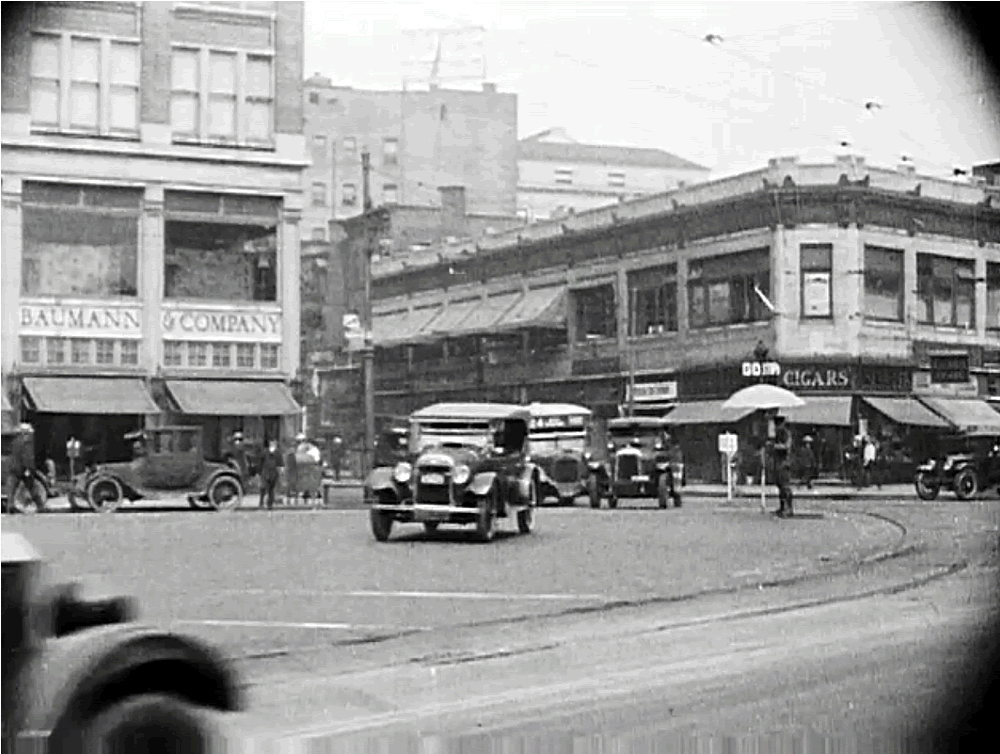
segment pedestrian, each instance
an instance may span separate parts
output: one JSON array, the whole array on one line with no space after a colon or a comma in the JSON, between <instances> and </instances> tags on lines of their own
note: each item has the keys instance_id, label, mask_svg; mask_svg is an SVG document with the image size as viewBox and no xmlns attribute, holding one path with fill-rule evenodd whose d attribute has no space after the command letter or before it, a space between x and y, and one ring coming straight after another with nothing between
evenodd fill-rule
<instances>
[{"instance_id":1,"label":"pedestrian","mask_svg":"<svg viewBox=\"0 0 1000 754\"><path fill-rule=\"evenodd\" d=\"M296 474L294 493L296 502L298 502L298 497L301 491L304 504L309 504L312 496L310 467L319 467L322 461L322 454L318 447L310 441L302 431L295 436L296 444L293 454Z\"/></svg>"},{"instance_id":2,"label":"pedestrian","mask_svg":"<svg viewBox=\"0 0 1000 754\"><path fill-rule=\"evenodd\" d=\"M15 499L20 491L19 487L24 487L39 511L43 509L46 503L44 491L39 489L41 485L36 478L36 466L34 442L34 427L28 423L21 423L18 427L15 439L10 469L10 499Z\"/></svg>"},{"instance_id":3,"label":"pedestrian","mask_svg":"<svg viewBox=\"0 0 1000 754\"><path fill-rule=\"evenodd\" d=\"M247 453L242 432L236 430L232 437L232 452L229 460L231 465L234 465L239 472L242 480L245 483L249 475L249 471Z\"/></svg>"},{"instance_id":4,"label":"pedestrian","mask_svg":"<svg viewBox=\"0 0 1000 754\"><path fill-rule=\"evenodd\" d=\"M871 485L876 461L878 454L878 449L874 439L867 435L863 437L862 454L862 472L863 486L867 487ZM879 480L879 488L881 488L881 480Z\"/></svg>"},{"instance_id":5,"label":"pedestrian","mask_svg":"<svg viewBox=\"0 0 1000 754\"><path fill-rule=\"evenodd\" d=\"M662 472L663 477L666 482L668 493L672 500L674 507L681 507L682 501L679 493L676 489L674 473L678 467L679 449L674 442L670 434L664 430L661 434L661 444L668 462L667 469Z\"/></svg>"},{"instance_id":6,"label":"pedestrian","mask_svg":"<svg viewBox=\"0 0 1000 754\"><path fill-rule=\"evenodd\" d=\"M332 441L330 453L330 458L335 480L340 482L344 451L342 438L337 434Z\"/></svg>"},{"instance_id":7,"label":"pedestrian","mask_svg":"<svg viewBox=\"0 0 1000 754\"><path fill-rule=\"evenodd\" d=\"M813 437L807 434L803 439L803 447L801 455L802 461L802 476L804 484L807 489L812 489L812 483L816 475L816 455L813 446Z\"/></svg>"},{"instance_id":8,"label":"pedestrian","mask_svg":"<svg viewBox=\"0 0 1000 754\"><path fill-rule=\"evenodd\" d=\"M774 417L775 431L772 449L772 456L774 460L776 481L779 494L779 508L775 513L780 517L791 517L793 513L790 460L791 448L791 439L783 416Z\"/></svg>"},{"instance_id":9,"label":"pedestrian","mask_svg":"<svg viewBox=\"0 0 1000 754\"><path fill-rule=\"evenodd\" d=\"M283 465L281 454L276 440L272 439L268 443L261 460L261 469L260 506L265 507L265 498L267 510L273 509L276 487L279 479L280 469Z\"/></svg>"}]
</instances>

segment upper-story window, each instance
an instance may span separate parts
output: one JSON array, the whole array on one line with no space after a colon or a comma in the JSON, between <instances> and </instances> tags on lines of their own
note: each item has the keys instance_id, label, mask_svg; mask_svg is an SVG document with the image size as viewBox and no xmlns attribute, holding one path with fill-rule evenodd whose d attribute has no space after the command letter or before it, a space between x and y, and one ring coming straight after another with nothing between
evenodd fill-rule
<instances>
[{"instance_id":1,"label":"upper-story window","mask_svg":"<svg viewBox=\"0 0 1000 754\"><path fill-rule=\"evenodd\" d=\"M314 182L312 185L312 206L317 207L322 207L326 206L326 200L327 188L325 183L319 182Z\"/></svg>"},{"instance_id":2,"label":"upper-story window","mask_svg":"<svg viewBox=\"0 0 1000 754\"><path fill-rule=\"evenodd\" d=\"M27 296L108 297L137 295L138 230L142 191L134 188L25 181L22 188L22 239L21 292Z\"/></svg>"},{"instance_id":3,"label":"upper-story window","mask_svg":"<svg viewBox=\"0 0 1000 754\"><path fill-rule=\"evenodd\" d=\"M801 302L801 318L828 318L833 316L832 301L833 296L832 283L832 244L801 244L800 249Z\"/></svg>"},{"instance_id":4,"label":"upper-story window","mask_svg":"<svg viewBox=\"0 0 1000 754\"><path fill-rule=\"evenodd\" d=\"M608 185L611 187L625 187L626 180L626 176L624 172L608 172Z\"/></svg>"},{"instance_id":5,"label":"upper-story window","mask_svg":"<svg viewBox=\"0 0 1000 754\"><path fill-rule=\"evenodd\" d=\"M975 328L975 260L965 260L927 254L917 254L917 299L918 319L919 323Z\"/></svg>"},{"instance_id":6,"label":"upper-story window","mask_svg":"<svg viewBox=\"0 0 1000 754\"><path fill-rule=\"evenodd\" d=\"M348 136L343 138L343 149L345 153L349 155L353 155L356 151L357 147L356 137L352 136Z\"/></svg>"},{"instance_id":7,"label":"upper-story window","mask_svg":"<svg viewBox=\"0 0 1000 754\"><path fill-rule=\"evenodd\" d=\"M993 263L991 262L987 264L986 275L987 291L987 318L986 327L990 330L1000 330L1000 263Z\"/></svg>"},{"instance_id":8,"label":"upper-story window","mask_svg":"<svg viewBox=\"0 0 1000 754\"><path fill-rule=\"evenodd\" d=\"M904 277L903 273L904 257L902 250L866 245L864 252L864 316L869 319L893 321L902 321L904 308Z\"/></svg>"},{"instance_id":9,"label":"upper-story window","mask_svg":"<svg viewBox=\"0 0 1000 754\"><path fill-rule=\"evenodd\" d=\"M357 203L357 188L355 183L345 183L342 185L341 198L341 203L345 206L355 206Z\"/></svg>"},{"instance_id":10,"label":"upper-story window","mask_svg":"<svg viewBox=\"0 0 1000 754\"><path fill-rule=\"evenodd\" d=\"M179 47L173 49L172 68L171 122L175 138L228 143L270 143L273 131L273 79L272 60L269 55L211 50L207 48Z\"/></svg>"},{"instance_id":11,"label":"upper-story window","mask_svg":"<svg viewBox=\"0 0 1000 754\"><path fill-rule=\"evenodd\" d=\"M628 275L629 303L629 335L641 335L677 331L678 325L676 275L676 264L671 264L658 267L629 271Z\"/></svg>"},{"instance_id":12,"label":"upper-story window","mask_svg":"<svg viewBox=\"0 0 1000 754\"><path fill-rule=\"evenodd\" d=\"M573 169L555 169L555 183L561 185L572 185L573 181Z\"/></svg>"},{"instance_id":13,"label":"upper-story window","mask_svg":"<svg viewBox=\"0 0 1000 754\"><path fill-rule=\"evenodd\" d=\"M383 204L393 204L398 203L398 188L396 184L390 184L388 183L383 185Z\"/></svg>"},{"instance_id":14,"label":"upper-story window","mask_svg":"<svg viewBox=\"0 0 1000 754\"><path fill-rule=\"evenodd\" d=\"M575 342L582 342L590 339L615 337L617 333L617 317L614 286L610 283L589 288L572 291L575 317Z\"/></svg>"},{"instance_id":15,"label":"upper-story window","mask_svg":"<svg viewBox=\"0 0 1000 754\"><path fill-rule=\"evenodd\" d=\"M689 326L696 328L765 320L771 316L771 310L765 301L769 293L770 271L770 249L765 248L757 250L693 260L688 265Z\"/></svg>"},{"instance_id":16,"label":"upper-story window","mask_svg":"<svg viewBox=\"0 0 1000 754\"><path fill-rule=\"evenodd\" d=\"M322 163L326 161L327 157L327 139L325 135L321 134L315 134L312 139L312 159L313 163Z\"/></svg>"},{"instance_id":17,"label":"upper-story window","mask_svg":"<svg viewBox=\"0 0 1000 754\"><path fill-rule=\"evenodd\" d=\"M399 157L398 152L398 139L394 138L387 138L383 140L383 164L386 166L397 166Z\"/></svg>"},{"instance_id":18,"label":"upper-story window","mask_svg":"<svg viewBox=\"0 0 1000 754\"><path fill-rule=\"evenodd\" d=\"M33 127L85 132L100 135L135 136L138 130L139 74L139 45L135 42L65 33L61 34L37 34L32 37L30 110Z\"/></svg>"}]
</instances>

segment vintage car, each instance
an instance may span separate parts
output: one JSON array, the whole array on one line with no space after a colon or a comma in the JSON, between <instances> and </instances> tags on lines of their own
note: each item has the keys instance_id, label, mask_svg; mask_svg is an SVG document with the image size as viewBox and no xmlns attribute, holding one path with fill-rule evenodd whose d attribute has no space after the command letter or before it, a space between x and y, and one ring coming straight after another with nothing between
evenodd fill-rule
<instances>
[{"instance_id":1,"label":"vintage car","mask_svg":"<svg viewBox=\"0 0 1000 754\"><path fill-rule=\"evenodd\" d=\"M672 500L674 507L681 507L681 499L677 490L680 483L678 471L670 458L667 440L667 426L661 418L634 416L610 419L607 426L608 436L608 465L592 463L591 506L600 507L601 497L607 497L609 508L616 508L620 498L656 498L660 508L666 508Z\"/></svg>"},{"instance_id":2,"label":"vintage car","mask_svg":"<svg viewBox=\"0 0 1000 754\"><path fill-rule=\"evenodd\" d=\"M533 462L539 467L541 474L541 501L554 497L563 505L573 505L576 497L588 495L589 469L588 465L592 412L583 406L571 404L534 402L529 407L532 416L529 432L529 451Z\"/></svg>"},{"instance_id":3,"label":"vintage car","mask_svg":"<svg viewBox=\"0 0 1000 754\"><path fill-rule=\"evenodd\" d=\"M206 461L202 452L202 428L197 426L166 426L132 433L126 437L134 441L135 458L130 462L104 463L91 467L74 479L69 495L70 504L74 509L87 508L97 511L111 512L117 509L125 499L132 501L186 493L189 504L194 508L231 509L241 505L245 481L237 468L230 464Z\"/></svg>"},{"instance_id":4,"label":"vintage car","mask_svg":"<svg viewBox=\"0 0 1000 754\"><path fill-rule=\"evenodd\" d=\"M972 499L981 491L994 487L1000 487L1000 438L994 434L965 433L959 436L945 438L942 442L942 452L938 457L929 459L918 466L915 478L915 485L918 496L924 500L934 500L942 489L952 490L960 500Z\"/></svg>"},{"instance_id":5,"label":"vintage car","mask_svg":"<svg viewBox=\"0 0 1000 754\"><path fill-rule=\"evenodd\" d=\"M36 492L36 497L32 496L24 483L19 483L15 486L11 477L12 458L16 443L20 441L17 431L4 431L2 435L2 460L0 460L0 473L2 473L2 512L32 513L44 510L45 502L57 495L57 491L51 481L40 470L36 469L33 475L33 482ZM44 502L41 508L36 502L36 498Z\"/></svg>"},{"instance_id":6,"label":"vintage car","mask_svg":"<svg viewBox=\"0 0 1000 754\"><path fill-rule=\"evenodd\" d=\"M474 525L478 539L488 542L493 539L498 519L515 519L520 533L530 533L539 496L540 471L528 458L528 432L531 416L527 407L492 403L440 403L418 410L411 417L409 457L393 466L375 468L365 483L365 500L369 507L371 527L376 540L383 542L388 539L394 522L420 522L429 533L435 531L440 524Z\"/></svg>"},{"instance_id":7,"label":"vintage car","mask_svg":"<svg viewBox=\"0 0 1000 754\"><path fill-rule=\"evenodd\" d=\"M2 725L3 751L47 751L53 753L115 751L141 752L158 751L209 752L213 743L226 741L232 720L226 715L244 707L236 675L217 651L187 636L134 622L135 602L80 583L46 587L41 578L41 558L19 533L2 532Z\"/></svg>"}]
</instances>

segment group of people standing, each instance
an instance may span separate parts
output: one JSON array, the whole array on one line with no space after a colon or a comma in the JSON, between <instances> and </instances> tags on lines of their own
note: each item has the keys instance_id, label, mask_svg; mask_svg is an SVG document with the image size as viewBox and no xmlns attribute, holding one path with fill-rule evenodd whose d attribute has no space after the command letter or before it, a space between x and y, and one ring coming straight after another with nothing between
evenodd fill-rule
<instances>
[{"instance_id":1,"label":"group of people standing","mask_svg":"<svg viewBox=\"0 0 1000 754\"><path fill-rule=\"evenodd\" d=\"M260 480L260 508L273 509L283 469L285 470L286 482L284 493L284 501L298 502L300 494L305 501L311 500L313 491L299 485L299 472L311 467L318 470L322 464L322 456L319 448L301 432L296 435L293 448L287 455L283 455L277 439L268 440L260 456L256 470L251 468L242 432L235 432L232 441L233 448L232 455L233 461L239 468L244 479L250 478L255 470Z\"/></svg>"}]
</instances>

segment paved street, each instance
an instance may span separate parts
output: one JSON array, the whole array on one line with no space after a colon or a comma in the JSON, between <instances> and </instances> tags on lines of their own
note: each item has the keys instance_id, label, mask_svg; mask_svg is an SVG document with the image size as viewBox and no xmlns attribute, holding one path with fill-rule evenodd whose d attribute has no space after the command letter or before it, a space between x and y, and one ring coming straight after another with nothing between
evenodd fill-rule
<instances>
[{"instance_id":1,"label":"paved street","mask_svg":"<svg viewBox=\"0 0 1000 754\"><path fill-rule=\"evenodd\" d=\"M414 525L397 527L389 544L374 542L364 510L244 510L220 514L183 510L4 517L4 526L24 531L50 559L54 578L93 573L140 597L145 619L166 622L222 645L251 685L251 711L239 720L242 731L319 731L320 736L384 730L427 730L428 714L439 732L549 730L553 720L571 720L583 730L659 730L665 721L657 700L665 684L688 683L687 700L737 683L722 670L744 668L726 709L687 706L688 723L725 719L752 731L755 703L776 716L771 725L790 724L752 684L777 683L786 664L796 685L811 673L782 637L826 658L818 668L852 692L860 676L871 671L864 652L890 653L884 660L908 668L921 651L952 665L959 660L949 649L973 624L989 620L982 587L966 577L961 590L945 590L944 597L969 596L961 611L903 597L858 603L852 596L942 575L970 558L983 563L997 539L997 501L918 503L912 500L801 503L802 518L784 521L760 513L755 502L690 496L684 508L663 511L641 504L619 510L543 509L531 536L510 534L489 545L475 543L466 529L446 529L431 537ZM935 665L931 662L892 711L907 720ZM830 702L822 688L807 685L815 696L795 724ZM620 714L624 698L639 711L612 724L606 716ZM907 653L892 655L892 636L906 638ZM805 618L788 605L817 604ZM940 621L940 631L927 632L928 621ZM870 727L885 719L873 712Z\"/></svg>"}]
</instances>

